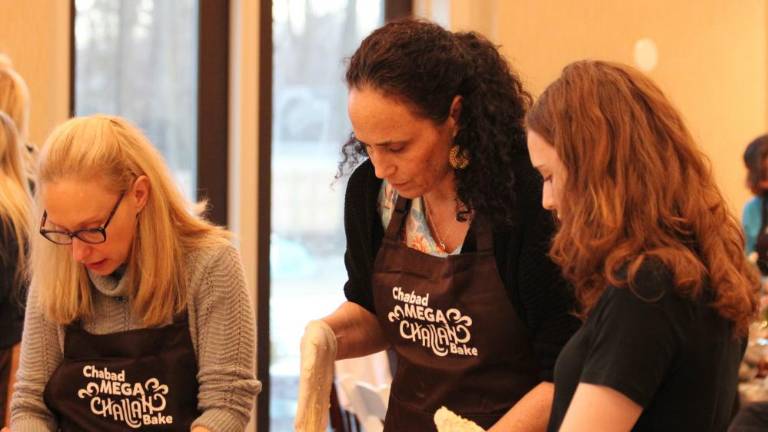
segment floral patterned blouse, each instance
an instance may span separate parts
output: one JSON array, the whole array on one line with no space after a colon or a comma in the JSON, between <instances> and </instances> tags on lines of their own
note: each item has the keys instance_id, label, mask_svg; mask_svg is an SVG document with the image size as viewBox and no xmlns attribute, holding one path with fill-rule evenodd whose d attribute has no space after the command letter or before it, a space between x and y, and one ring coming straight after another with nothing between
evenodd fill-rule
<instances>
[{"instance_id":1,"label":"floral patterned blouse","mask_svg":"<svg viewBox=\"0 0 768 432\"><path fill-rule=\"evenodd\" d=\"M462 245L460 245L454 250L448 253L442 250L432 236L426 218L424 208L423 198L419 197L420 198L412 200L411 208L407 217L405 233L405 242L408 247L433 256L444 257L450 255L458 255L461 251ZM395 189L384 179L378 197L378 208L384 229L389 225L398 195Z\"/></svg>"}]
</instances>

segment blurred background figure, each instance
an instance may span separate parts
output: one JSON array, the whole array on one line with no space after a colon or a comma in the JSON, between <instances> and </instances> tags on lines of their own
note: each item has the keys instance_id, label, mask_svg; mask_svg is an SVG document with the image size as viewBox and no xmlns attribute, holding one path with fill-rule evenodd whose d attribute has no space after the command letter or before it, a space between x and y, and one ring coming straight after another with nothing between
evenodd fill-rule
<instances>
[{"instance_id":1,"label":"blurred background figure","mask_svg":"<svg viewBox=\"0 0 768 432\"><path fill-rule=\"evenodd\" d=\"M15 125L19 136L20 142L25 148L22 156L25 174L30 181L34 183L34 168L36 164L36 149L29 141L30 105L29 89L26 82L14 68L11 59L6 55L0 52L0 111L4 112L11 118Z\"/></svg>"},{"instance_id":2,"label":"blurred background figure","mask_svg":"<svg viewBox=\"0 0 768 432\"><path fill-rule=\"evenodd\" d=\"M23 327L23 303L26 291L26 249L31 203L28 181L23 169L23 149L13 121L9 116L0 111L0 293L0 424L5 424L10 392L18 363L19 353L18 349Z\"/></svg>"},{"instance_id":3,"label":"blurred background figure","mask_svg":"<svg viewBox=\"0 0 768 432\"><path fill-rule=\"evenodd\" d=\"M23 325L23 308L26 286L24 247L26 240L22 235L26 231L30 205L30 188L35 183L33 174L35 154L34 147L28 144L29 116L29 92L25 81L13 68L11 59L7 55L0 53L0 114L3 118L0 134L0 206L0 216L2 227L0 236L0 424L4 424L14 380L15 372L18 365L18 351Z\"/></svg>"},{"instance_id":4,"label":"blurred background figure","mask_svg":"<svg viewBox=\"0 0 768 432\"><path fill-rule=\"evenodd\" d=\"M754 195L744 206L742 216L742 224L745 236L745 253L758 267L763 277L760 292L760 315L757 321L750 326L749 343L739 374L742 381L740 385L743 406L729 428L729 432L748 432L768 429L768 401L764 400L768 395L768 389L765 385L765 377L768 370L768 362L766 362L766 345L768 341L766 330L767 325L766 314L765 277L768 273L768 236L765 231L768 218L766 194L768 190L768 135L761 135L753 140L744 151L743 159L747 172L746 185Z\"/></svg>"},{"instance_id":5,"label":"blurred background figure","mask_svg":"<svg viewBox=\"0 0 768 432\"><path fill-rule=\"evenodd\" d=\"M745 252L758 266L763 275L768 274L768 261L766 256L768 252L768 237L764 233L766 221L766 205L765 195L768 189L768 135L763 135L754 139L747 147L743 156L744 163L747 170L747 177L746 182L747 186L754 195L745 205L743 209L742 222L745 235ZM761 246L758 251L758 242Z\"/></svg>"}]
</instances>

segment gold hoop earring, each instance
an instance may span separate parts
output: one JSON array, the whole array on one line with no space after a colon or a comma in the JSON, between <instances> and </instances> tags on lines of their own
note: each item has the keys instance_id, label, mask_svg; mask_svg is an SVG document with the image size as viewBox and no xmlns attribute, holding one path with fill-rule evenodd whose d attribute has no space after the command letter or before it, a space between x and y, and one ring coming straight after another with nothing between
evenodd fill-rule
<instances>
[{"instance_id":1,"label":"gold hoop earring","mask_svg":"<svg viewBox=\"0 0 768 432\"><path fill-rule=\"evenodd\" d=\"M457 145L453 145L449 152L449 163L452 168L456 170L460 170L466 168L469 164L469 159L465 151L461 151L460 147Z\"/></svg>"}]
</instances>

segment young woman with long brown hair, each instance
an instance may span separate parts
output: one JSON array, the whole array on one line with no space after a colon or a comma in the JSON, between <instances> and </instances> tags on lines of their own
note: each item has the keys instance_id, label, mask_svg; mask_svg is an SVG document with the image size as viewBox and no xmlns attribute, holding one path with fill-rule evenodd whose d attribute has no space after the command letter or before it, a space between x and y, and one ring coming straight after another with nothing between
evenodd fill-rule
<instances>
[{"instance_id":1,"label":"young woman with long brown hair","mask_svg":"<svg viewBox=\"0 0 768 432\"><path fill-rule=\"evenodd\" d=\"M558 80L546 89L527 116L529 150L532 162L544 179L543 205L555 211L561 224L549 252L574 286L584 324L560 353L555 370L555 395L549 430L656 431L676 430L721 431L727 428L736 396L737 372L749 323L757 307L753 292L759 278L743 255L743 237L737 220L730 214L708 164L675 108L651 80L628 66L596 61L582 61L567 66Z\"/></svg>"}]
</instances>

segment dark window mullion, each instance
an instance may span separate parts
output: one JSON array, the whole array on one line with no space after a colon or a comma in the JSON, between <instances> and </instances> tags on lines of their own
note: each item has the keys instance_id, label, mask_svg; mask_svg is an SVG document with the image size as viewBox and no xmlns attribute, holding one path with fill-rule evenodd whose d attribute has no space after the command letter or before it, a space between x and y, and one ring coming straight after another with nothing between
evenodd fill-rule
<instances>
[{"instance_id":1,"label":"dark window mullion","mask_svg":"<svg viewBox=\"0 0 768 432\"><path fill-rule=\"evenodd\" d=\"M197 128L197 187L199 199L207 198L209 206L208 218L217 224L224 226L228 225L228 125L229 103L228 93L229 75L229 24L230 0L199 0L198 93Z\"/></svg>"},{"instance_id":2,"label":"dark window mullion","mask_svg":"<svg viewBox=\"0 0 768 432\"><path fill-rule=\"evenodd\" d=\"M271 214L271 187L272 107L273 45L272 0L260 0L259 43L258 49L259 57L258 140L257 146L258 168L258 187L256 199L258 204L257 249L257 374L262 383L262 390L257 399L257 431L268 432L270 427L270 376L269 372L271 352L270 347L270 258Z\"/></svg>"}]
</instances>

